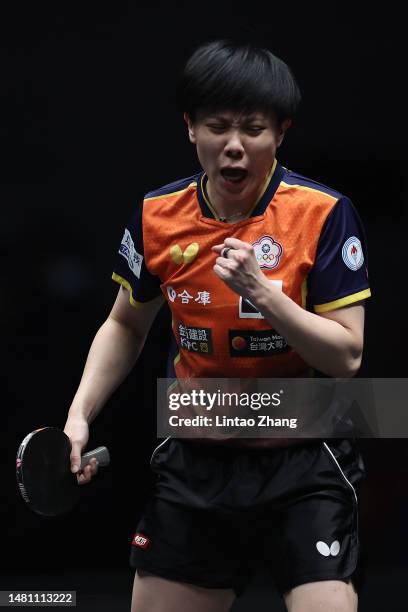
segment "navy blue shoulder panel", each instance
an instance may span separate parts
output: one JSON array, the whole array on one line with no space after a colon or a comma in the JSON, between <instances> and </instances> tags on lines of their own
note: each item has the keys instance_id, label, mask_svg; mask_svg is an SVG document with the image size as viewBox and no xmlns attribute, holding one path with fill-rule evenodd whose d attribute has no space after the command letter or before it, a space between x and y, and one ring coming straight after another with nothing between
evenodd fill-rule
<instances>
[{"instance_id":1,"label":"navy blue shoulder panel","mask_svg":"<svg viewBox=\"0 0 408 612\"><path fill-rule=\"evenodd\" d=\"M160 278L150 273L146 265L144 249L142 216L143 212L143 202L134 210L124 229L124 233L114 263L112 279L125 287L130 292L133 299L138 302L147 302L161 294Z\"/></svg>"},{"instance_id":2,"label":"navy blue shoulder panel","mask_svg":"<svg viewBox=\"0 0 408 612\"><path fill-rule=\"evenodd\" d=\"M161 187L155 190L150 191L145 195L145 199L150 198L157 197L170 194L185 189L192 183L198 181L202 173L198 173L189 177L178 180Z\"/></svg>"},{"instance_id":3,"label":"navy blue shoulder panel","mask_svg":"<svg viewBox=\"0 0 408 612\"><path fill-rule=\"evenodd\" d=\"M298 185L311 188L339 199L344 196L340 192L327 186L288 169L285 168L286 171L282 179L282 181L287 183L291 185Z\"/></svg>"},{"instance_id":4,"label":"navy blue shoulder panel","mask_svg":"<svg viewBox=\"0 0 408 612\"><path fill-rule=\"evenodd\" d=\"M357 211L350 200L343 196L336 203L327 217L321 231L315 257L315 262L307 278L308 292L308 304L314 309L361 292L369 288L367 264L367 250L365 234L362 222Z\"/></svg>"}]
</instances>

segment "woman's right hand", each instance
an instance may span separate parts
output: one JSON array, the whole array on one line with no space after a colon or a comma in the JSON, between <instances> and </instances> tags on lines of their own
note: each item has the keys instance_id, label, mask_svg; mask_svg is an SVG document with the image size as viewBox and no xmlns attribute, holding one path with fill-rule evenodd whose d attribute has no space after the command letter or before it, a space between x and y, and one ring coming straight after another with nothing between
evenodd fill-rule
<instances>
[{"instance_id":1,"label":"woman's right hand","mask_svg":"<svg viewBox=\"0 0 408 612\"><path fill-rule=\"evenodd\" d=\"M85 448L89 438L89 426L87 421L84 417L78 416L68 416L68 418L64 428L64 432L70 439L72 448L70 457L71 465L71 471L77 474L78 485L87 484L98 471L98 461L93 457L88 464L81 469L81 460L82 450Z\"/></svg>"}]
</instances>

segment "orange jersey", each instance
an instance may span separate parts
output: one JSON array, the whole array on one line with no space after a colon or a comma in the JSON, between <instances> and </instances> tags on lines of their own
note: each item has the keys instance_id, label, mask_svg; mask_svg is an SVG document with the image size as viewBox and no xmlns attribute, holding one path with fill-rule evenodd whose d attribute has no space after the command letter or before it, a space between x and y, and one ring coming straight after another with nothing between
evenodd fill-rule
<instances>
[{"instance_id":1,"label":"orange jersey","mask_svg":"<svg viewBox=\"0 0 408 612\"><path fill-rule=\"evenodd\" d=\"M252 304L230 289L212 270L217 256L210 247L223 243L227 237L234 237L251 244L262 271L268 279L301 307L317 313L330 311L366 298L370 296L366 263L366 249L361 221L350 200L337 192L288 170L275 162L262 193L248 218L233 224L225 223L217 217L206 195L205 185L207 178L203 172L148 193L125 229L112 278L130 290L131 304L148 301L162 292L171 310L174 339L174 371L168 374L179 378L234 377L291 377L308 375L308 366Z\"/></svg>"}]
</instances>

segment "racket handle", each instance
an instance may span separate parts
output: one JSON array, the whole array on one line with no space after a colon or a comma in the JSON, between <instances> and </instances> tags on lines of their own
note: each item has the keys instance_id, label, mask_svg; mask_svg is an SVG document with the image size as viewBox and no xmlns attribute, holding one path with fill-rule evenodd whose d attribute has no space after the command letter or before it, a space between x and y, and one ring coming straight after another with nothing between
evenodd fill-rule
<instances>
[{"instance_id":1,"label":"racket handle","mask_svg":"<svg viewBox=\"0 0 408 612\"><path fill-rule=\"evenodd\" d=\"M110 457L108 449L103 446L97 448L82 455L81 460L81 469L83 469L88 462L89 464L90 458L96 458L99 463L99 466L102 467L109 465L110 461Z\"/></svg>"}]
</instances>

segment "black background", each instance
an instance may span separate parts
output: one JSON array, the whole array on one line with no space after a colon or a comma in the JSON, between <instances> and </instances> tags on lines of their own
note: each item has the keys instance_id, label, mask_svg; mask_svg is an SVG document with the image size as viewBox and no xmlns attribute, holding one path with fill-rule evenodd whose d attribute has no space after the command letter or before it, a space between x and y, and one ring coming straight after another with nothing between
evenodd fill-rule
<instances>
[{"instance_id":1,"label":"black background","mask_svg":"<svg viewBox=\"0 0 408 612\"><path fill-rule=\"evenodd\" d=\"M14 479L15 452L21 439L32 429L46 425L63 426L94 334L108 314L118 289L110 279L114 259L129 213L146 191L195 172L200 168L174 101L174 84L183 63L195 46L206 40L237 35L268 47L292 67L302 90L304 103L278 155L280 163L342 191L354 201L367 231L372 294L366 313L366 344L361 376L405 377L407 325L404 304L406 249L407 194L404 101L403 19L395 4L317 3L164 2L146 3L73 0L69 2L11 3L1 16L2 53L1 204L2 297L0 303L2 343L2 414L1 461L5 469L1 494L2 552L0 564L6 572L63 571L89 567L116 570L126 568L130 541L151 485L147 461L155 444L155 378L162 373L168 337L168 314L164 310L155 323L140 362L92 426L89 448L105 443L111 449L112 465L90 486L82 488L82 503L66 518L48 521L31 514L17 497ZM364 554L369 568L403 568L407 567L408 453L406 439L361 441L369 473L361 495L361 524Z\"/></svg>"}]
</instances>

